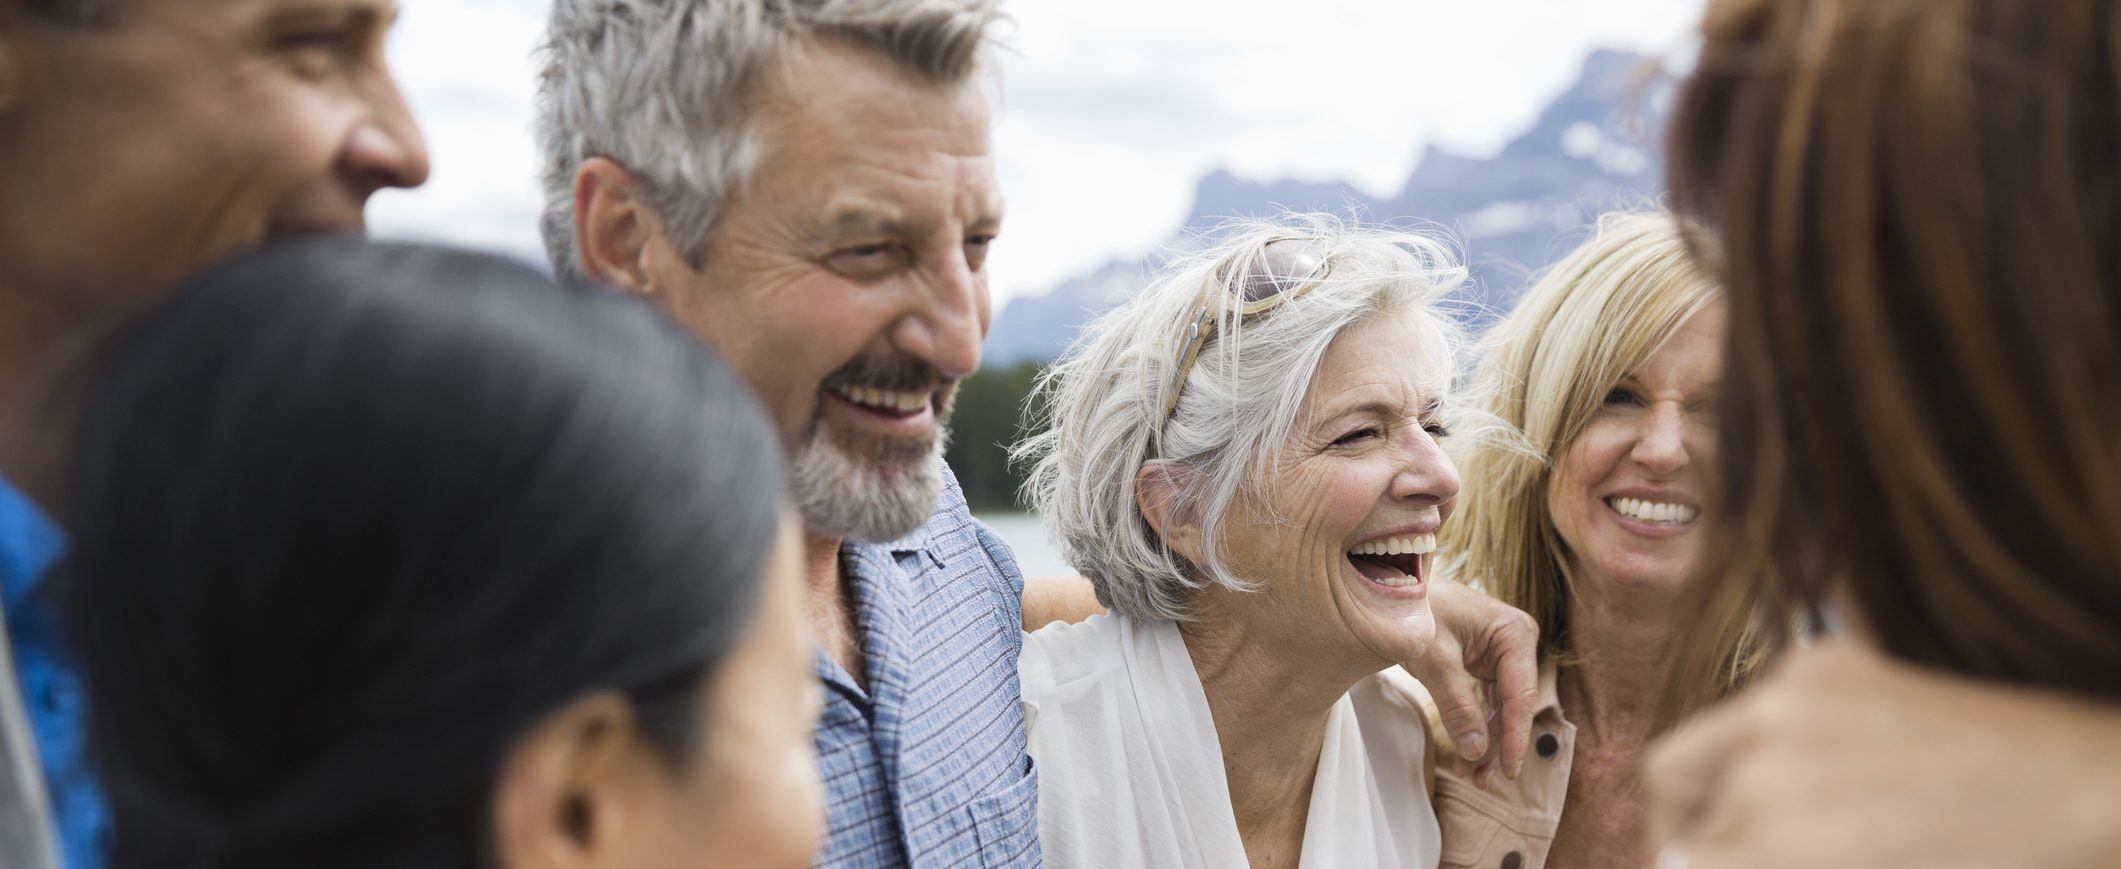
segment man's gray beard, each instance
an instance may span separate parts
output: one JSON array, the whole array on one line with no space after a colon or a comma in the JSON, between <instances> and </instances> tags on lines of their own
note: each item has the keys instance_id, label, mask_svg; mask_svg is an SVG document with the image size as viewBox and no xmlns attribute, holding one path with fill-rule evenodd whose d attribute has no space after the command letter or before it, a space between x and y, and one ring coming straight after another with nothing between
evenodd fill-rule
<instances>
[{"instance_id":1,"label":"man's gray beard","mask_svg":"<svg viewBox=\"0 0 2121 869\"><path fill-rule=\"evenodd\" d=\"M942 463L949 430L939 425L934 436L916 443L875 440L854 444L843 443L822 420L813 425L811 436L793 464L792 488L808 535L882 543L902 537L921 527L933 513L942 489Z\"/></svg>"}]
</instances>

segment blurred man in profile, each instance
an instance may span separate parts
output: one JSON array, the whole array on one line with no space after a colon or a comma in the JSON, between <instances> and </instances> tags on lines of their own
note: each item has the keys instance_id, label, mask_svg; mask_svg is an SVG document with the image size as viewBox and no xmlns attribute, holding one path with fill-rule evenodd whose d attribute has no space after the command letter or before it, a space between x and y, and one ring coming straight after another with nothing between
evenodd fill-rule
<instances>
[{"instance_id":1,"label":"blurred man in profile","mask_svg":"<svg viewBox=\"0 0 2121 869\"><path fill-rule=\"evenodd\" d=\"M287 234L360 231L364 203L379 188L418 186L429 171L424 146L383 60L383 36L397 13L391 0L0 0L0 243L0 433L0 582L21 690L49 789L64 866L96 866L105 813L82 759L80 693L39 590L39 579L63 543L25 492L42 501L56 497L50 437L28 437L60 372L98 326L206 263ZM0 796L0 806L21 805L18 796Z\"/></svg>"}]
</instances>

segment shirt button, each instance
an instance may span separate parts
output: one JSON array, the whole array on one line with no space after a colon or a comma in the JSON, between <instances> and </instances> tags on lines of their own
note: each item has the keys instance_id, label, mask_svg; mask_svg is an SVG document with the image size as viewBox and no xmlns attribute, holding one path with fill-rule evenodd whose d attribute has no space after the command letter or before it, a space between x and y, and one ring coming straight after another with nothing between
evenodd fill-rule
<instances>
[{"instance_id":1,"label":"shirt button","mask_svg":"<svg viewBox=\"0 0 2121 869\"><path fill-rule=\"evenodd\" d=\"M1501 869L1521 869L1523 862L1523 857L1521 853L1516 851L1511 851L1504 856L1501 862Z\"/></svg>"},{"instance_id":2,"label":"shirt button","mask_svg":"<svg viewBox=\"0 0 2121 869\"><path fill-rule=\"evenodd\" d=\"M1543 758L1552 758L1557 754L1559 746L1558 740L1552 733L1540 735L1536 745L1536 751Z\"/></svg>"}]
</instances>

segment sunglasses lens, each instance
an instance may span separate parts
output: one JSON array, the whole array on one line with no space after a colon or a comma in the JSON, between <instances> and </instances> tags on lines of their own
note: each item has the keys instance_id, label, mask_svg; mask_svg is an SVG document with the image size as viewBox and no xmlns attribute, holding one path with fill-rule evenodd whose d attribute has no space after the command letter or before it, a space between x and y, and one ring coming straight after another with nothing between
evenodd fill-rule
<instances>
[{"instance_id":1,"label":"sunglasses lens","mask_svg":"<svg viewBox=\"0 0 2121 869\"><path fill-rule=\"evenodd\" d=\"M1289 296L1302 293L1326 277L1328 242L1315 238L1285 238L1269 242L1263 248L1254 268L1246 275L1243 286L1237 290L1240 300L1239 315L1251 315L1276 307ZM1168 420L1174 410L1188 373L1207 333L1215 327L1215 306L1204 304L1199 308L1191 325L1180 334L1177 363L1171 388L1159 419ZM1215 275L1215 284L1219 290L1229 286L1231 263L1226 263Z\"/></svg>"},{"instance_id":2,"label":"sunglasses lens","mask_svg":"<svg viewBox=\"0 0 2121 869\"><path fill-rule=\"evenodd\" d=\"M1276 295L1296 291L1320 274L1324 265L1324 245L1318 241L1310 239L1283 239L1266 244L1258 268L1248 275L1242 291L1242 298L1245 304L1257 303Z\"/></svg>"}]
</instances>

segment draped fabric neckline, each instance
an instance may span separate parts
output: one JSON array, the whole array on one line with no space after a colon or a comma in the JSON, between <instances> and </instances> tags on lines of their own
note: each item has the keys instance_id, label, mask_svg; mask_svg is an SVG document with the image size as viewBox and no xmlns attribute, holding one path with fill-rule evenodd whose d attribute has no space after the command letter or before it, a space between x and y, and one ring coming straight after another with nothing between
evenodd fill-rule
<instances>
[{"instance_id":1,"label":"draped fabric neckline","mask_svg":"<svg viewBox=\"0 0 2121 869\"><path fill-rule=\"evenodd\" d=\"M1055 624L1028 635L1020 664L1032 754L1040 766L1040 820L1046 860L1055 867L1131 865L1206 869L1247 865L1232 807L1223 756L1201 682L1175 624L1100 615L1077 625ZM1425 740L1418 707L1370 678L1342 697L1329 713L1311 796L1299 866L1303 869L1435 868L1440 850L1438 826L1421 778Z\"/></svg>"}]
</instances>

